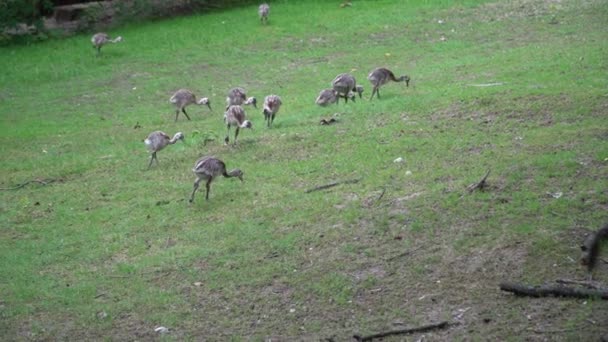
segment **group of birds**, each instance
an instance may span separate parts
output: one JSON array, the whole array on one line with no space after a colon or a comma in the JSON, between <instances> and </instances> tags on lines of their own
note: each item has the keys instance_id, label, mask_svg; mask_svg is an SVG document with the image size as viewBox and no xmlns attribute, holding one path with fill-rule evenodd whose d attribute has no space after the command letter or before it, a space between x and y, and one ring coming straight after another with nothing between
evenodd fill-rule
<instances>
[{"instance_id":1,"label":"group of birds","mask_svg":"<svg viewBox=\"0 0 608 342\"><path fill-rule=\"evenodd\" d=\"M340 98L344 98L346 104L350 98L355 103L356 94L358 94L360 99L364 90L363 86L357 84L355 77L348 73L343 73L336 76L332 82L332 88L322 90L319 94L315 103L323 107L338 102ZM407 87L409 85L410 77L406 75L401 76L397 78L392 71L386 68L381 67L375 69L370 72L367 78L372 86L372 93L369 100L372 100L375 94L380 99L380 95L379 91L380 87L392 81L397 82L405 82Z\"/></svg>"},{"instance_id":2,"label":"group of birds","mask_svg":"<svg viewBox=\"0 0 608 342\"><path fill-rule=\"evenodd\" d=\"M235 127L234 139L233 144L235 144L241 128L252 128L252 122L248 120L243 106L252 105L257 109L257 101L255 97L248 97L245 90L240 87L234 87L227 93L226 104L223 120L227 128L225 143L229 144L231 127ZM209 155L197 160L192 170L196 176L192 193L188 201L192 202L201 182L206 181L206 193L205 197L208 201L210 186L213 180L220 176L229 178L236 177L243 182L243 172L239 169L227 171L225 162ZM348 73L343 73L336 76L331 83L332 88L322 90L316 100L316 104L324 107L334 103L338 103L341 97L346 104L350 98L354 103L357 93L361 99L364 90L363 86L357 84L355 77ZM178 89L168 101L175 106L175 123L181 111L188 120L192 120L186 111L188 105L205 105L212 111L210 99L206 97L199 98L191 91L187 89ZM161 131L154 131L148 135L144 142L151 154L148 169L152 166L154 161L158 162L157 153L167 146L184 140L183 132L178 132L172 137ZM404 82L409 85L410 77L405 75L398 78L387 68L376 68L370 72L367 78L373 87L370 101L375 95L380 98L379 88L391 81L398 82ZM272 127L275 117L282 105L280 96L272 94L265 97L263 105L263 113L265 122L268 128ZM90 39L99 57L103 45L122 41L122 37L119 36L113 39L106 33L97 33ZM258 14L262 24L267 24L270 10L270 6L265 3L258 6Z\"/></svg>"}]
</instances>

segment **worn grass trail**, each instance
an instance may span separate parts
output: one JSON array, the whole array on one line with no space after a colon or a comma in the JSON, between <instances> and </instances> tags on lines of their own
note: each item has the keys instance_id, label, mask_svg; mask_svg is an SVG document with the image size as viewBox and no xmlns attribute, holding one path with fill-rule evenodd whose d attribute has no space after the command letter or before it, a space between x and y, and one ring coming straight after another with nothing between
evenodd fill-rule
<instances>
[{"instance_id":1,"label":"worn grass trail","mask_svg":"<svg viewBox=\"0 0 608 342\"><path fill-rule=\"evenodd\" d=\"M450 329L427 334L431 339L551 339L558 330L564 339L596 339L606 332L599 322L608 321L608 306L600 301L514 298L497 290L501 279L535 283L586 276L576 260L585 231L599 227L607 219L608 102L606 4L601 1L437 1L355 1L348 9L323 1L273 3L269 26L260 26L253 7L122 27L111 32L125 37L122 43L104 47L96 59L87 35L0 50L0 147L3 158L0 187L7 188L32 180L53 180L47 186L35 182L0 194L0 329L7 340L155 339L154 327L169 327L168 339L184 340L348 338L353 335L447 320L463 323ZM246 108L255 129L241 131L237 146L224 146L223 106L226 92L233 86L243 86L262 103L264 95L279 94L284 103L271 130L264 126L262 111ZM192 205L187 200L192 190L194 160L203 155L214 155L245 172L245 183L223 178L213 184L208 202L200 192ZM363 101L324 108L313 105L316 94L341 72L351 72L366 89ZM158 153L159 165L145 172L149 157L142 142L149 131L184 132L187 139ZM169 96L180 87L211 98L212 113L204 106L189 106L190 122L181 116L176 124ZM371 101L367 73L378 65L412 77L411 85L389 84L381 89L381 99ZM466 186L479 180L491 168L486 191L466 194ZM304 192L319 185L359 179L321 191ZM338 123L320 127L319 119L335 116ZM605 263L595 277L607 281Z\"/></svg>"}]
</instances>

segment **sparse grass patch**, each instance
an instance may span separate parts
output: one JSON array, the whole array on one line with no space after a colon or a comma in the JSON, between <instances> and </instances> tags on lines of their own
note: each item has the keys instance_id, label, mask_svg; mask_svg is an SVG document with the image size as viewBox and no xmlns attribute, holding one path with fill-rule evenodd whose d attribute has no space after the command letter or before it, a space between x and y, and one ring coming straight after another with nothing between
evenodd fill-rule
<instances>
[{"instance_id":1,"label":"sparse grass patch","mask_svg":"<svg viewBox=\"0 0 608 342\"><path fill-rule=\"evenodd\" d=\"M498 291L499 280L539 282L586 276L576 261L585 231L604 224L608 207L606 167L608 155L605 2L590 0L519 0L514 2L358 0L346 9L327 1L274 2L269 26L259 26L254 6L203 15L128 25L111 31L124 37L123 43L106 47L96 59L87 35L0 49L0 92L2 172L0 187L9 188L30 180L53 180L0 192L0 328L8 340L75 339L149 340L159 337L153 328L163 325L171 331L160 339L191 340L301 339L348 338L357 332L377 332L401 321L408 326L452 319L464 308L461 326L425 335L434 340L507 340L516 336L552 339L552 330L567 329L565 339L593 340L606 333L598 322L608 321L607 304L597 301L516 298ZM255 128L241 132L237 146L222 145L226 130L222 116L226 91L232 86L243 86L261 102L266 94L277 93L285 101L272 129L264 127L261 109L245 108ZM194 178L192 164L202 155L213 155L244 171L244 182L222 178L214 181L208 202L201 193L189 204ZM314 98L340 72L352 72L365 88L364 99L323 109L314 105ZM180 117L176 123L168 98L180 87L211 98L212 109L188 107L192 122ZM149 156L141 140L158 128L170 134L183 131L187 140L159 152L159 164L146 171ZM371 91L365 77L377 65L411 76L412 84L386 84L380 100L367 101ZM469 193L465 187L479 180L490 169L487 188ZM355 179L359 181L307 193L316 186ZM319 126L319 119L335 116L339 122L329 126ZM607 271L601 264L595 277L605 282Z\"/></svg>"}]
</instances>

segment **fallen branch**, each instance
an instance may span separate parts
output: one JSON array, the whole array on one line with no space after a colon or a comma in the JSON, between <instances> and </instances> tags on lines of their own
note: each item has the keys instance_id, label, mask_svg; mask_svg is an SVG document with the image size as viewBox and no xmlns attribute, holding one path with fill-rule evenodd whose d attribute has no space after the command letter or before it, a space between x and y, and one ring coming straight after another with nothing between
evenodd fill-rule
<instances>
[{"instance_id":1,"label":"fallen branch","mask_svg":"<svg viewBox=\"0 0 608 342\"><path fill-rule=\"evenodd\" d=\"M479 182L475 183L472 184L467 187L468 192L470 193L477 189L481 190L485 187L487 178L489 175L491 171L489 168L485 175Z\"/></svg>"},{"instance_id":2,"label":"fallen branch","mask_svg":"<svg viewBox=\"0 0 608 342\"><path fill-rule=\"evenodd\" d=\"M359 179L351 179L353 180L340 181L331 183L324 185L318 186L314 188L306 190L305 193L309 193L312 192L326 189L342 184L350 184L357 183L361 180Z\"/></svg>"},{"instance_id":3,"label":"fallen branch","mask_svg":"<svg viewBox=\"0 0 608 342\"><path fill-rule=\"evenodd\" d=\"M608 300L608 291L585 289L572 288L561 285L554 286L550 285L536 286L530 286L508 282L504 282L500 284L500 289L504 291L511 292L519 296L544 297L552 296L561 297L586 298L592 298L594 297Z\"/></svg>"},{"instance_id":4,"label":"fallen branch","mask_svg":"<svg viewBox=\"0 0 608 342\"><path fill-rule=\"evenodd\" d=\"M414 328L394 330L370 335L366 336L354 335L353 338L359 342L368 341L372 341L373 339L377 339L382 338L393 335L409 334L426 332L438 329L443 329L449 327L450 325L454 325L454 323L450 324L447 320L439 323Z\"/></svg>"},{"instance_id":5,"label":"fallen branch","mask_svg":"<svg viewBox=\"0 0 608 342\"><path fill-rule=\"evenodd\" d=\"M9 188L0 188L0 190L4 191L5 190L16 190L22 188L31 183L38 183L44 185L46 185L55 182L55 180L53 179L49 179L47 180L31 180L21 184L18 184L17 186Z\"/></svg>"},{"instance_id":6,"label":"fallen branch","mask_svg":"<svg viewBox=\"0 0 608 342\"><path fill-rule=\"evenodd\" d=\"M602 287L600 283L595 281L574 280L568 279L556 279L555 282L560 284L573 285L578 285L591 289L601 290L604 291L608 291L608 287Z\"/></svg>"}]
</instances>

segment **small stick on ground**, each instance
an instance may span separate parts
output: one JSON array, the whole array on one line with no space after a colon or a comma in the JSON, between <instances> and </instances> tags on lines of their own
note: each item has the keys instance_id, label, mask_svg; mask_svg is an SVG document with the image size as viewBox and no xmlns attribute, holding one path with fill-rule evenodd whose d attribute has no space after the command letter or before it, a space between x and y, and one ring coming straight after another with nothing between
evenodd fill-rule
<instances>
[{"instance_id":1,"label":"small stick on ground","mask_svg":"<svg viewBox=\"0 0 608 342\"><path fill-rule=\"evenodd\" d=\"M361 180L359 179L350 179L352 180L340 181L331 183L315 187L316 188L309 189L304 192L306 193L310 193L316 191L327 189L341 184L350 184L357 183Z\"/></svg>"},{"instance_id":2,"label":"small stick on ground","mask_svg":"<svg viewBox=\"0 0 608 342\"><path fill-rule=\"evenodd\" d=\"M54 179L51 179L47 180L31 180L18 185L14 187L8 188L0 188L0 190L4 191L7 190L16 190L22 188L31 183L38 183L44 185L50 184L51 183L55 181Z\"/></svg>"},{"instance_id":3,"label":"small stick on ground","mask_svg":"<svg viewBox=\"0 0 608 342\"><path fill-rule=\"evenodd\" d=\"M468 84L468 86L478 87L482 87L499 86L505 84L501 82L493 82L495 83L491 83L475 84Z\"/></svg>"},{"instance_id":4,"label":"small stick on ground","mask_svg":"<svg viewBox=\"0 0 608 342\"><path fill-rule=\"evenodd\" d=\"M519 296L544 297L552 296L561 297L584 298L592 298L594 297L608 300L608 291L585 289L567 287L562 285L553 286L549 285L537 286L531 286L507 282L500 283L500 289L504 291L511 292Z\"/></svg>"},{"instance_id":5,"label":"small stick on ground","mask_svg":"<svg viewBox=\"0 0 608 342\"><path fill-rule=\"evenodd\" d=\"M393 335L409 334L426 332L438 329L443 329L453 325L446 321L438 323L414 328L394 330L370 335L366 336L354 335L353 338L359 342L370 341L374 339L378 339Z\"/></svg>"},{"instance_id":6,"label":"small stick on ground","mask_svg":"<svg viewBox=\"0 0 608 342\"><path fill-rule=\"evenodd\" d=\"M472 184L467 187L468 192L470 193L477 189L481 190L485 187L487 178L489 175L491 171L489 168L485 175L479 182L475 183Z\"/></svg>"}]
</instances>

